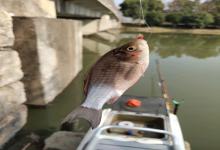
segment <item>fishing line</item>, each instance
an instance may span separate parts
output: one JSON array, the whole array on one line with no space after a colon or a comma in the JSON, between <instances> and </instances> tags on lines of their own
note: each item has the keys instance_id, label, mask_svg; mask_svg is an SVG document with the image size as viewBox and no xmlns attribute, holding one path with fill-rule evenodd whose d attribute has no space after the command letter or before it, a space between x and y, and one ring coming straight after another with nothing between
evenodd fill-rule
<instances>
[{"instance_id":1,"label":"fishing line","mask_svg":"<svg viewBox=\"0 0 220 150\"><path fill-rule=\"evenodd\" d=\"M144 16L144 12L142 2L142 0L139 0L140 8L140 18L139 16L140 20L140 24L141 24L141 20L143 20L145 25L148 29L150 34L149 34L147 39L149 39L151 37L151 33L152 34L150 25L148 24Z\"/></svg>"},{"instance_id":2,"label":"fishing line","mask_svg":"<svg viewBox=\"0 0 220 150\"><path fill-rule=\"evenodd\" d=\"M145 19L144 14L144 12L142 4L142 0L139 0L140 4L140 21L141 19L144 20L144 24L148 27L146 28L149 28L149 31L151 29L149 25Z\"/></svg>"}]
</instances>

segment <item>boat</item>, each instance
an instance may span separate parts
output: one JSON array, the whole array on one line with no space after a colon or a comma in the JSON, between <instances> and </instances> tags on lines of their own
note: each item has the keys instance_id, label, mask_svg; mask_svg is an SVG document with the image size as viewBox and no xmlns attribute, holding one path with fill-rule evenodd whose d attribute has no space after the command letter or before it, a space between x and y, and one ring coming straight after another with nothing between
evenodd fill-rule
<instances>
[{"instance_id":1,"label":"boat","mask_svg":"<svg viewBox=\"0 0 220 150\"><path fill-rule=\"evenodd\" d=\"M155 97L151 98L132 96L124 95L110 108L104 109L100 125L94 129L89 129L81 142L76 150L142 150L146 149L153 150L185 150L184 141L180 125L177 116L168 110L166 102L163 98L159 98ZM140 106L136 107L128 104L133 101L139 101Z\"/></svg>"},{"instance_id":2,"label":"boat","mask_svg":"<svg viewBox=\"0 0 220 150\"><path fill-rule=\"evenodd\" d=\"M120 97L118 101L110 108L104 109L103 111L100 125L94 129L89 129L81 142L76 150L190 150L190 145L186 142L185 142L183 137L179 121L177 115L179 105L178 101L173 100L169 94L166 82L163 77L160 70L160 65L158 60L156 60L157 71L159 79L159 84L161 88L162 97L145 97L124 95Z\"/></svg>"}]
</instances>

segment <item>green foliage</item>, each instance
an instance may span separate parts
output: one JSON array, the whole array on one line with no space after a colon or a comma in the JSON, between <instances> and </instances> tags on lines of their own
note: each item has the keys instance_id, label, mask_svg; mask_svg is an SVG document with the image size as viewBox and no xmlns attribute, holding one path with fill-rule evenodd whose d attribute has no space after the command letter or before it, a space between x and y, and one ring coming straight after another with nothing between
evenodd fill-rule
<instances>
[{"instance_id":1,"label":"green foliage","mask_svg":"<svg viewBox=\"0 0 220 150\"><path fill-rule=\"evenodd\" d=\"M215 21L214 20L213 15L207 11L204 10L203 4L200 3L199 0L192 1L188 0L174 0L170 5L169 11L171 12L166 16L166 21L167 21L175 25L181 24L193 27L197 27L201 28L211 24ZM180 12L182 13L179 13Z\"/></svg>"},{"instance_id":2,"label":"green foliage","mask_svg":"<svg viewBox=\"0 0 220 150\"><path fill-rule=\"evenodd\" d=\"M213 16L209 13L205 12L200 12L202 13L194 14L194 23L196 24L201 28L202 28L208 25L213 23L214 21L214 20Z\"/></svg>"},{"instance_id":3,"label":"green foliage","mask_svg":"<svg viewBox=\"0 0 220 150\"><path fill-rule=\"evenodd\" d=\"M201 13L196 13L192 14L184 15L180 21L180 23L187 25L198 27L200 27L201 28L206 26L214 22L213 16L210 14L206 12L199 12Z\"/></svg>"},{"instance_id":4,"label":"green foliage","mask_svg":"<svg viewBox=\"0 0 220 150\"><path fill-rule=\"evenodd\" d=\"M197 11L199 3L197 1L185 0L172 0L174 1L170 3L169 8L171 12L176 12L189 13Z\"/></svg>"},{"instance_id":5,"label":"green foliage","mask_svg":"<svg viewBox=\"0 0 220 150\"><path fill-rule=\"evenodd\" d=\"M155 11L153 12L158 11L163 11L164 7L164 6L161 0L149 0L147 4L148 8L147 6L147 11L150 12ZM145 0L141 0L143 1Z\"/></svg>"},{"instance_id":6,"label":"green foliage","mask_svg":"<svg viewBox=\"0 0 220 150\"><path fill-rule=\"evenodd\" d=\"M204 2L201 6L202 10L208 12L212 14L214 18L214 22L213 25L220 26L220 0L211 0Z\"/></svg>"},{"instance_id":7,"label":"green foliage","mask_svg":"<svg viewBox=\"0 0 220 150\"><path fill-rule=\"evenodd\" d=\"M161 0L142 0L142 4L145 18L147 22L151 25L161 25L164 20L164 15L162 12L164 8L164 6ZM141 18L140 13L140 1L138 0L126 0L119 6L121 6L121 10L125 17L126 16L131 17L135 19L140 18Z\"/></svg>"},{"instance_id":8,"label":"green foliage","mask_svg":"<svg viewBox=\"0 0 220 150\"><path fill-rule=\"evenodd\" d=\"M183 16L183 14L181 13L176 13L172 12L166 15L166 21L171 23L175 25L177 25L180 21Z\"/></svg>"},{"instance_id":9,"label":"green foliage","mask_svg":"<svg viewBox=\"0 0 220 150\"><path fill-rule=\"evenodd\" d=\"M205 2L201 4L201 8L202 10L210 13L214 15L219 14L220 14L220 0L209 0L205 1Z\"/></svg>"},{"instance_id":10,"label":"green foliage","mask_svg":"<svg viewBox=\"0 0 220 150\"><path fill-rule=\"evenodd\" d=\"M140 4L139 0L126 0L121 4L120 5L121 9L120 9L124 15L124 16L131 17L135 19L140 18ZM144 15L146 15L147 6L147 2L149 1L146 0L142 0L142 4L144 11Z\"/></svg>"},{"instance_id":11,"label":"green foliage","mask_svg":"<svg viewBox=\"0 0 220 150\"><path fill-rule=\"evenodd\" d=\"M192 27L201 27L199 28L205 27L209 25L216 26L220 26L220 0L208 0L203 3L200 3L200 0L173 0L169 5L169 9L165 11L169 12L168 13L164 14L164 6L161 0L142 0L143 9L146 22L150 25L161 25L164 21L165 20L175 26L180 25L184 25ZM124 0L124 2L119 6L121 6L121 10L125 16L131 17L135 19L140 18L141 18L140 11L140 1L138 0Z\"/></svg>"},{"instance_id":12,"label":"green foliage","mask_svg":"<svg viewBox=\"0 0 220 150\"><path fill-rule=\"evenodd\" d=\"M163 13L159 11L153 11L148 13L147 12L146 18L145 18L149 25L153 26L157 25L155 26L161 25L164 21L165 18Z\"/></svg>"},{"instance_id":13,"label":"green foliage","mask_svg":"<svg viewBox=\"0 0 220 150\"><path fill-rule=\"evenodd\" d=\"M183 15L181 18L181 19L179 23L186 25L190 26L189 25L195 26L193 25L195 25L194 22L195 19L193 14L186 14L188 15Z\"/></svg>"},{"instance_id":14,"label":"green foliage","mask_svg":"<svg viewBox=\"0 0 220 150\"><path fill-rule=\"evenodd\" d=\"M214 25L219 26L220 26L220 14L218 14L214 16Z\"/></svg>"}]
</instances>

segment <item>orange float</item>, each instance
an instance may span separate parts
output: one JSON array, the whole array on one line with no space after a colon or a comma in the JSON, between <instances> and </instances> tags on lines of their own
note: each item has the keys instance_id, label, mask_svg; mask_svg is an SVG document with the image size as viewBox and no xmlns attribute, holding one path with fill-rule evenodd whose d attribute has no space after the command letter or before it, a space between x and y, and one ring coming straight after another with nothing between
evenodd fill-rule
<instances>
[{"instance_id":1,"label":"orange float","mask_svg":"<svg viewBox=\"0 0 220 150\"><path fill-rule=\"evenodd\" d=\"M140 107L142 103L140 100L136 99L128 99L128 101L126 103L127 106L132 107Z\"/></svg>"}]
</instances>

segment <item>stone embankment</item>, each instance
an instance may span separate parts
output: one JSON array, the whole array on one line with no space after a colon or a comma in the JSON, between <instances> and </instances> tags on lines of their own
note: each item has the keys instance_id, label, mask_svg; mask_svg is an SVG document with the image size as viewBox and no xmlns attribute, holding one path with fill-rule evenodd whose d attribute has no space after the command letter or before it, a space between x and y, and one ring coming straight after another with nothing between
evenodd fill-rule
<instances>
[{"instance_id":1,"label":"stone embankment","mask_svg":"<svg viewBox=\"0 0 220 150\"><path fill-rule=\"evenodd\" d=\"M22 0L0 0L0 83L0 150L4 145L4 144L20 130L25 124L27 120L27 108L24 103L35 105L45 105L50 102L66 87L82 68L82 37L81 22L79 21L61 19L57 19L54 1L48 0L30 0L26 1Z\"/></svg>"},{"instance_id":2,"label":"stone embankment","mask_svg":"<svg viewBox=\"0 0 220 150\"><path fill-rule=\"evenodd\" d=\"M26 101L26 98L24 90L24 84L20 81L23 77L23 73L21 69L21 62L17 51L12 48L14 41L12 18L8 12L3 9L0 9L0 148L25 124L27 115L27 110L26 106L22 104Z\"/></svg>"}]
</instances>

